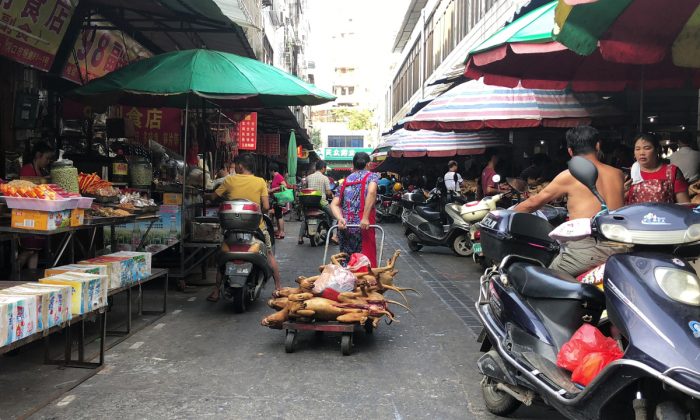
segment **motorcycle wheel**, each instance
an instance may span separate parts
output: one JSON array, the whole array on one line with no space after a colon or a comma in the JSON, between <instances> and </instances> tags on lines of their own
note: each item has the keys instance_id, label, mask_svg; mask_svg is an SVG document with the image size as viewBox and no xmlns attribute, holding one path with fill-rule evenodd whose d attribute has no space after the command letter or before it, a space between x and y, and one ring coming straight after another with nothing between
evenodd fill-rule
<instances>
[{"instance_id":1,"label":"motorcycle wheel","mask_svg":"<svg viewBox=\"0 0 700 420\"><path fill-rule=\"evenodd\" d=\"M321 246L325 245L326 238L329 229L328 225L324 222L319 224L317 232L310 241L312 246ZM325 234L322 233L325 232Z\"/></svg>"},{"instance_id":2,"label":"motorcycle wheel","mask_svg":"<svg viewBox=\"0 0 700 420\"><path fill-rule=\"evenodd\" d=\"M247 283L241 287L234 290L233 295L233 309L235 313L244 313L247 309L250 294Z\"/></svg>"},{"instance_id":3,"label":"motorcycle wheel","mask_svg":"<svg viewBox=\"0 0 700 420\"><path fill-rule=\"evenodd\" d=\"M423 245L415 241L413 241L409 239L408 242L408 246L411 251L416 252L421 250L423 246Z\"/></svg>"},{"instance_id":4,"label":"motorcycle wheel","mask_svg":"<svg viewBox=\"0 0 700 420\"><path fill-rule=\"evenodd\" d=\"M655 420L683 420L687 418L685 413L683 409L676 403L671 401L667 401L657 405L655 410L654 417Z\"/></svg>"},{"instance_id":5,"label":"motorcycle wheel","mask_svg":"<svg viewBox=\"0 0 700 420\"><path fill-rule=\"evenodd\" d=\"M521 403L516 399L510 395L496 389L497 382L485 376L481 382L482 396L487 410L493 414L500 416L507 416L515 411L520 407Z\"/></svg>"},{"instance_id":6,"label":"motorcycle wheel","mask_svg":"<svg viewBox=\"0 0 700 420\"><path fill-rule=\"evenodd\" d=\"M464 257L471 256L473 252L472 250L471 241L467 234L463 234L455 237L452 242L450 247L455 254L459 256Z\"/></svg>"}]
</instances>

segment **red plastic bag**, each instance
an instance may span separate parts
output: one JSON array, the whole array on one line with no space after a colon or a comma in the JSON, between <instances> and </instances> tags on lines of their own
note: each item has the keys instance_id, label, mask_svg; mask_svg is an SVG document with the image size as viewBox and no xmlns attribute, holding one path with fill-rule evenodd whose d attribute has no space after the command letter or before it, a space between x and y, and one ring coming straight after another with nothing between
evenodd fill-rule
<instances>
[{"instance_id":1,"label":"red plastic bag","mask_svg":"<svg viewBox=\"0 0 700 420\"><path fill-rule=\"evenodd\" d=\"M371 266L370 259L365 255L361 253L353 253L350 257L350 259L347 264L347 268L354 273L368 273Z\"/></svg>"},{"instance_id":2,"label":"red plastic bag","mask_svg":"<svg viewBox=\"0 0 700 420\"><path fill-rule=\"evenodd\" d=\"M584 357L582 361L572 373L571 380L576 383L586 386L610 363L622 357L622 353L618 348L615 352L600 352L590 353Z\"/></svg>"},{"instance_id":3,"label":"red plastic bag","mask_svg":"<svg viewBox=\"0 0 700 420\"><path fill-rule=\"evenodd\" d=\"M558 354L557 359L557 365L570 371L575 371L578 366L583 363L585 357L590 354L600 352L611 357L616 356L611 361L622 357L622 353L614 339L605 336L595 327L589 324L583 324L573 335L569 341L563 345Z\"/></svg>"}]
</instances>

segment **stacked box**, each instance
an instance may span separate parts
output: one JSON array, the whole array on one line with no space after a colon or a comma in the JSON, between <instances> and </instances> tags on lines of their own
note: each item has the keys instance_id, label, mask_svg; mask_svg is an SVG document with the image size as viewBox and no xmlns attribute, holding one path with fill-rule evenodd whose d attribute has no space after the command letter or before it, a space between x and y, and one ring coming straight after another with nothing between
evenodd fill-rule
<instances>
[{"instance_id":1,"label":"stacked box","mask_svg":"<svg viewBox=\"0 0 700 420\"><path fill-rule=\"evenodd\" d=\"M45 269L44 277L51 277L51 276L68 272L83 272L93 274L103 275L108 276L109 274L107 265L99 265L77 264L71 264L67 265L61 266Z\"/></svg>"},{"instance_id":2,"label":"stacked box","mask_svg":"<svg viewBox=\"0 0 700 420\"><path fill-rule=\"evenodd\" d=\"M23 288L22 286L15 286L9 288L0 290L0 296L9 296L33 298L35 300L35 304L37 315L36 332L42 331L48 324L48 310L50 295L49 291L41 291Z\"/></svg>"},{"instance_id":3,"label":"stacked box","mask_svg":"<svg viewBox=\"0 0 700 420\"><path fill-rule=\"evenodd\" d=\"M142 252L123 251L107 255L109 257L125 257L133 259L131 282L141 281L151 275L152 259L152 254L149 252Z\"/></svg>"},{"instance_id":4,"label":"stacked box","mask_svg":"<svg viewBox=\"0 0 700 420\"><path fill-rule=\"evenodd\" d=\"M109 278L109 289L115 289L132 284L133 259L128 257L123 257L103 256L79 262L82 265L106 265Z\"/></svg>"},{"instance_id":5,"label":"stacked box","mask_svg":"<svg viewBox=\"0 0 700 420\"><path fill-rule=\"evenodd\" d=\"M0 329L6 330L6 332L0 332L0 336L7 336L6 341L0 344L5 345L9 344L27 337L37 332L36 328L38 317L36 305L36 298L32 296L0 296L0 307L6 306L6 315L7 321Z\"/></svg>"},{"instance_id":6,"label":"stacked box","mask_svg":"<svg viewBox=\"0 0 700 420\"><path fill-rule=\"evenodd\" d=\"M11 336L10 333L11 330L10 325L10 321L12 305L5 303L0 303L0 348L10 343Z\"/></svg>"},{"instance_id":7,"label":"stacked box","mask_svg":"<svg viewBox=\"0 0 700 420\"><path fill-rule=\"evenodd\" d=\"M50 294L47 307L42 307L42 311L45 311L47 315L47 323L44 323L44 328L48 329L58 325L61 325L72 318L71 307L72 287L67 285L54 285L35 283L25 283L21 287L28 290L36 290L41 293L46 292Z\"/></svg>"},{"instance_id":8,"label":"stacked box","mask_svg":"<svg viewBox=\"0 0 700 420\"><path fill-rule=\"evenodd\" d=\"M34 210L12 209L11 224L12 228L48 231L55 230L64 227L69 227L71 222L71 210L63 210L54 212Z\"/></svg>"},{"instance_id":9,"label":"stacked box","mask_svg":"<svg viewBox=\"0 0 700 420\"><path fill-rule=\"evenodd\" d=\"M45 284L53 284L68 285L72 287L71 310L73 315L79 315L93 311L107 304L108 277L88 273L68 272L46 278L40 279L39 282Z\"/></svg>"}]
</instances>

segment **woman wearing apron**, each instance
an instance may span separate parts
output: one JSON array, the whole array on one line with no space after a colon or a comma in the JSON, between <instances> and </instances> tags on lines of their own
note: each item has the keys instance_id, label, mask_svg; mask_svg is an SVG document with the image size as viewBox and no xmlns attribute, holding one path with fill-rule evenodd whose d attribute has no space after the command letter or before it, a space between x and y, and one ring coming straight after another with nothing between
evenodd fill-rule
<instances>
[{"instance_id":1,"label":"woman wearing apron","mask_svg":"<svg viewBox=\"0 0 700 420\"><path fill-rule=\"evenodd\" d=\"M330 208L338 221L340 251L350 255L358 252L368 256L373 267L377 267L376 252L376 243L375 232L368 227L376 223L374 206L376 199L378 180L378 175L365 169L370 160L368 153L361 152L354 155L353 160L353 173L345 179L338 196L334 198ZM360 228L347 228L347 225L360 225Z\"/></svg>"}]
</instances>

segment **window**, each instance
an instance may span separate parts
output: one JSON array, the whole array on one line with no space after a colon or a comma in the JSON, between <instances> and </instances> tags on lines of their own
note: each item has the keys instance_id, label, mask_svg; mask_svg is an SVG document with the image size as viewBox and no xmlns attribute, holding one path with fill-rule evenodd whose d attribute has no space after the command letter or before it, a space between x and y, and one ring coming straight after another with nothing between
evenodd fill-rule
<instances>
[{"instance_id":1,"label":"window","mask_svg":"<svg viewBox=\"0 0 700 420\"><path fill-rule=\"evenodd\" d=\"M344 147L363 148L364 140L363 136L351 135L328 135L328 147Z\"/></svg>"},{"instance_id":2,"label":"window","mask_svg":"<svg viewBox=\"0 0 700 420\"><path fill-rule=\"evenodd\" d=\"M348 87L348 94L351 95L354 93L354 87L352 86L350 87Z\"/></svg>"}]
</instances>

